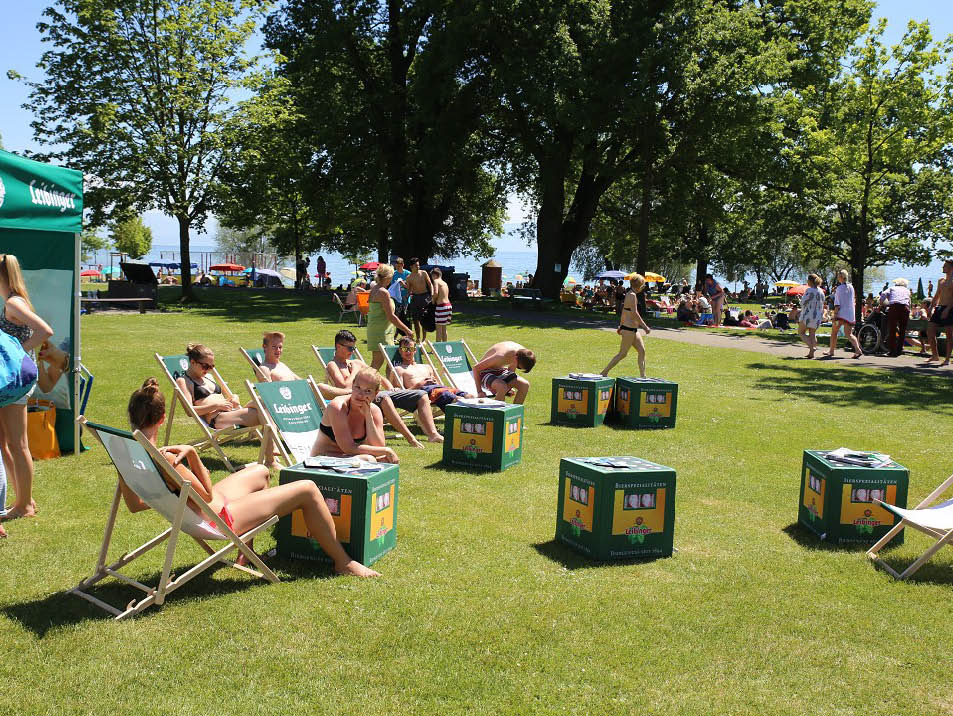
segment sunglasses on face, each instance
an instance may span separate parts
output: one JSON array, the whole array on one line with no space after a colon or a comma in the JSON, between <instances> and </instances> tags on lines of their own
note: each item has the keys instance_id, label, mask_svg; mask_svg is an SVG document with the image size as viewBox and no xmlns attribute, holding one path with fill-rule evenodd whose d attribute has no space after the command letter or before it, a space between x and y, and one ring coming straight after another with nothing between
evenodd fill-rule
<instances>
[{"instance_id":1,"label":"sunglasses on face","mask_svg":"<svg viewBox=\"0 0 953 716\"><path fill-rule=\"evenodd\" d=\"M352 353L356 350L356 346L354 345L340 344L336 344L337 346L342 348L346 350L350 353Z\"/></svg>"},{"instance_id":2,"label":"sunglasses on face","mask_svg":"<svg viewBox=\"0 0 953 716\"><path fill-rule=\"evenodd\" d=\"M214 363L212 364L208 364L200 361L196 361L196 363L202 367L205 371L209 371L213 369L214 367Z\"/></svg>"},{"instance_id":3,"label":"sunglasses on face","mask_svg":"<svg viewBox=\"0 0 953 716\"><path fill-rule=\"evenodd\" d=\"M414 352L416 348L416 346L404 346L406 347L402 347L399 349L403 352Z\"/></svg>"}]
</instances>

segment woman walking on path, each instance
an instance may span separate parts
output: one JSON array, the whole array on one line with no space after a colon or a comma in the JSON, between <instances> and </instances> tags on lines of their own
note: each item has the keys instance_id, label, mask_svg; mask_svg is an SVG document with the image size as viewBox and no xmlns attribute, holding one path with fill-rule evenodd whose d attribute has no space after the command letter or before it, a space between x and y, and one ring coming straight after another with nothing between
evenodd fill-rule
<instances>
[{"instance_id":1,"label":"woman walking on path","mask_svg":"<svg viewBox=\"0 0 953 716\"><path fill-rule=\"evenodd\" d=\"M620 324L616 332L622 337L619 351L610 361L600 374L607 376L610 370L627 355L630 349L634 345L637 351L640 376L645 378L645 349L643 339L638 333L640 326L647 334L652 331L639 314L637 306L637 294L645 288L645 280L643 276L637 273L630 276L631 291L626 295L621 312Z\"/></svg>"},{"instance_id":2,"label":"woman walking on path","mask_svg":"<svg viewBox=\"0 0 953 716\"><path fill-rule=\"evenodd\" d=\"M825 298L823 291L819 288L820 277L815 274L810 274L807 278L808 288L802 297L798 325L798 333L808 347L809 351L806 357L810 359L814 358L815 353L818 343L816 336L816 331L823 319L823 309Z\"/></svg>"},{"instance_id":3,"label":"woman walking on path","mask_svg":"<svg viewBox=\"0 0 953 716\"><path fill-rule=\"evenodd\" d=\"M375 273L375 282L371 285L367 323L367 339L368 347L372 354L372 360L371 367L378 371L387 359L377 345L393 346L394 340L395 328L399 328L407 335L413 335L413 331L396 316L394 305L394 301L388 290L394 275L394 268L388 264L380 264Z\"/></svg>"},{"instance_id":4,"label":"woman walking on path","mask_svg":"<svg viewBox=\"0 0 953 716\"><path fill-rule=\"evenodd\" d=\"M14 403L0 408L0 449L15 495L14 505L3 515L5 520L36 516L36 505L32 495L34 468L27 435L27 395ZM0 330L19 340L25 352L34 351L53 335L51 327L34 312L17 257L11 254L0 255L0 296L5 301L0 312Z\"/></svg>"},{"instance_id":5,"label":"woman walking on path","mask_svg":"<svg viewBox=\"0 0 953 716\"><path fill-rule=\"evenodd\" d=\"M857 338L853 331L855 323L855 295L853 286L847 282L848 274L846 270L842 269L837 273L837 285L834 291L834 314L832 320L830 349L824 357L833 358L837 343L838 330L843 327L847 338L854 351L852 358L857 359L863 355Z\"/></svg>"}]
</instances>

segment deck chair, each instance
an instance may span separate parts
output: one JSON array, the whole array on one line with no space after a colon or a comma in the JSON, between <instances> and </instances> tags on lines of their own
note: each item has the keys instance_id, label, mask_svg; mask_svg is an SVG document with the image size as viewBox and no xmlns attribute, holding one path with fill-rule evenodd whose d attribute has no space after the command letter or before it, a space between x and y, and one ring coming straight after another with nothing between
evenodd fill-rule
<instances>
[{"instance_id":1,"label":"deck chair","mask_svg":"<svg viewBox=\"0 0 953 716\"><path fill-rule=\"evenodd\" d=\"M257 380L262 381L266 381L265 376L261 373L260 368L265 361L265 353L263 348L243 348L239 347L239 350L243 356L251 365Z\"/></svg>"},{"instance_id":2,"label":"deck chair","mask_svg":"<svg viewBox=\"0 0 953 716\"><path fill-rule=\"evenodd\" d=\"M332 296L332 300L339 311L339 323L346 314L353 314L356 316L359 327L362 323L363 314L358 309L356 305L350 308L345 307L345 306L341 299L336 293L332 291L331 296Z\"/></svg>"},{"instance_id":3,"label":"deck chair","mask_svg":"<svg viewBox=\"0 0 953 716\"><path fill-rule=\"evenodd\" d=\"M929 506L953 485L953 474L921 502L914 509L903 509L875 499L874 502L900 518L897 524L866 552L867 557L880 566L896 579L906 579L912 575L940 549L953 539L953 498L934 505ZM935 542L900 574L880 559L878 553L905 527L911 527L935 539Z\"/></svg>"},{"instance_id":4,"label":"deck chair","mask_svg":"<svg viewBox=\"0 0 953 716\"><path fill-rule=\"evenodd\" d=\"M191 443L199 452L213 447L223 460L228 470L234 472L235 468L224 453L222 446L227 443L255 438L261 439L262 435L257 426L214 429L196 412L188 397L174 380L183 374L188 366L188 358L184 355L162 356L155 352L155 357L172 387L175 395L168 417L164 445L169 445L174 418L176 404L181 403L186 413L196 422L205 436ZM211 372L213 379L222 389L223 393L234 396L215 367Z\"/></svg>"},{"instance_id":5,"label":"deck chair","mask_svg":"<svg viewBox=\"0 0 953 716\"><path fill-rule=\"evenodd\" d=\"M311 450L317 438L321 421L326 404L312 376L305 380L252 383L246 380L246 385L260 413L267 422L266 427L280 439L275 442L284 463L289 466L302 462L311 455Z\"/></svg>"},{"instance_id":6,"label":"deck chair","mask_svg":"<svg viewBox=\"0 0 953 716\"><path fill-rule=\"evenodd\" d=\"M369 301L370 291L360 291L356 293L356 307L359 312L361 317L366 321L369 311ZM361 325L361 320L359 317L359 325Z\"/></svg>"},{"instance_id":7,"label":"deck chair","mask_svg":"<svg viewBox=\"0 0 953 716\"><path fill-rule=\"evenodd\" d=\"M117 481L101 547L93 573L69 591L110 613L117 620L140 613L154 604L162 605L167 596L199 574L220 562L271 582L279 582L278 578L245 543L277 522L278 516L272 517L242 535L236 534L195 492L190 481L184 480L150 442L138 430L134 433L88 422L83 416L80 421L103 445L126 486L151 508L168 521L169 527L136 549L126 553L110 564L106 563L122 496L121 484ZM168 539L164 563L157 586L151 587L118 571ZM113 577L144 592L145 598L131 601L121 610L88 593L88 589L107 577ZM194 539L208 554L207 558L176 577L171 572L178 540L182 532ZM237 548L257 569L236 564L225 557L231 550ZM217 551L207 544L209 540L227 540L228 544ZM190 498L202 513L197 513L187 504ZM168 485L177 485L177 496Z\"/></svg>"},{"instance_id":8,"label":"deck chair","mask_svg":"<svg viewBox=\"0 0 953 716\"><path fill-rule=\"evenodd\" d=\"M395 387L402 389L406 389L401 379L395 370L395 365L400 364L399 355L399 347L396 345L387 346L383 344L378 344L378 348L384 355L386 359L387 371L388 378ZM424 349L422 345L417 345L415 353L415 362L422 364L429 364L436 374L439 375L430 357Z\"/></svg>"},{"instance_id":9,"label":"deck chair","mask_svg":"<svg viewBox=\"0 0 953 716\"><path fill-rule=\"evenodd\" d=\"M473 395L478 395L477 387L474 383L472 372L473 367L478 361L464 340L438 342L428 341L431 351L445 374L449 382L449 386Z\"/></svg>"}]
</instances>

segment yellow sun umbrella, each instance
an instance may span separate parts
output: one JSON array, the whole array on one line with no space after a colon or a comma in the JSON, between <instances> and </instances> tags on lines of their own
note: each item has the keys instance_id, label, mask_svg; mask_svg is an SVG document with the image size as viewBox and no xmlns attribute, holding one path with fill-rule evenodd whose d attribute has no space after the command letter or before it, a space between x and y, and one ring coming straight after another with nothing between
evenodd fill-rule
<instances>
[{"instance_id":1,"label":"yellow sun umbrella","mask_svg":"<svg viewBox=\"0 0 953 716\"><path fill-rule=\"evenodd\" d=\"M650 272L646 272L644 275L645 280L648 282L665 282L666 278L658 273Z\"/></svg>"},{"instance_id":2,"label":"yellow sun umbrella","mask_svg":"<svg viewBox=\"0 0 953 716\"><path fill-rule=\"evenodd\" d=\"M774 287L793 287L801 285L798 281L785 280L775 282Z\"/></svg>"},{"instance_id":3,"label":"yellow sun umbrella","mask_svg":"<svg viewBox=\"0 0 953 716\"><path fill-rule=\"evenodd\" d=\"M574 284L578 282L574 277L568 276L564 281L565 284Z\"/></svg>"}]
</instances>

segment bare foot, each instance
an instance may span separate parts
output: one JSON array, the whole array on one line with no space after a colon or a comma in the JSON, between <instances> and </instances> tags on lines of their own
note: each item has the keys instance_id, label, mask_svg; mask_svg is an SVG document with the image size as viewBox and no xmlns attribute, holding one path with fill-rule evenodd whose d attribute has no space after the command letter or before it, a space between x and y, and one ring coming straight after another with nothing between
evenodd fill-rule
<instances>
[{"instance_id":1,"label":"bare foot","mask_svg":"<svg viewBox=\"0 0 953 716\"><path fill-rule=\"evenodd\" d=\"M335 568L336 574L343 576L374 577L382 576L377 571L368 568L353 559L341 568Z\"/></svg>"},{"instance_id":2,"label":"bare foot","mask_svg":"<svg viewBox=\"0 0 953 716\"><path fill-rule=\"evenodd\" d=\"M940 360L938 356L931 356L925 361L926 365L934 362L938 362Z\"/></svg>"},{"instance_id":3,"label":"bare foot","mask_svg":"<svg viewBox=\"0 0 953 716\"><path fill-rule=\"evenodd\" d=\"M246 566L249 564L249 560L243 552L239 552L236 562L237 566ZM253 543L253 539L247 543L247 544L250 549L254 550Z\"/></svg>"},{"instance_id":4,"label":"bare foot","mask_svg":"<svg viewBox=\"0 0 953 716\"><path fill-rule=\"evenodd\" d=\"M435 443L444 443L444 438L440 433L435 433L428 437L428 442Z\"/></svg>"},{"instance_id":5,"label":"bare foot","mask_svg":"<svg viewBox=\"0 0 953 716\"><path fill-rule=\"evenodd\" d=\"M863 353L856 353L852 355L853 360L854 359L858 359L862 357Z\"/></svg>"},{"instance_id":6,"label":"bare foot","mask_svg":"<svg viewBox=\"0 0 953 716\"><path fill-rule=\"evenodd\" d=\"M412 436L410 440L408 441L411 446L415 448L423 449L424 445L415 437Z\"/></svg>"},{"instance_id":7,"label":"bare foot","mask_svg":"<svg viewBox=\"0 0 953 716\"><path fill-rule=\"evenodd\" d=\"M813 349L811 349L808 353L806 357L808 359L813 359L815 354L815 350Z\"/></svg>"},{"instance_id":8,"label":"bare foot","mask_svg":"<svg viewBox=\"0 0 953 716\"><path fill-rule=\"evenodd\" d=\"M950 361L948 360L944 360L941 364L940 362L940 367L942 367L948 365L949 365Z\"/></svg>"},{"instance_id":9,"label":"bare foot","mask_svg":"<svg viewBox=\"0 0 953 716\"><path fill-rule=\"evenodd\" d=\"M32 518L36 516L35 509L31 506L24 508L18 508L14 507L9 509L6 513L0 520L7 521L23 518Z\"/></svg>"},{"instance_id":10,"label":"bare foot","mask_svg":"<svg viewBox=\"0 0 953 716\"><path fill-rule=\"evenodd\" d=\"M4 528L0 524L0 539L5 538L8 536Z\"/></svg>"}]
</instances>

